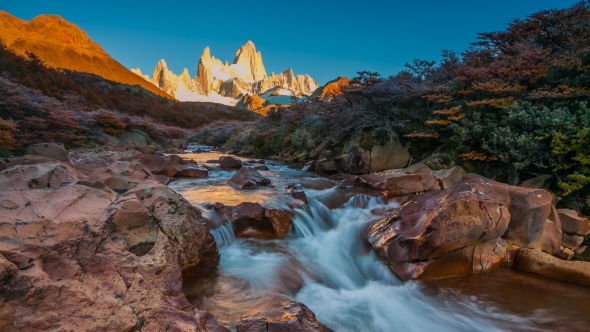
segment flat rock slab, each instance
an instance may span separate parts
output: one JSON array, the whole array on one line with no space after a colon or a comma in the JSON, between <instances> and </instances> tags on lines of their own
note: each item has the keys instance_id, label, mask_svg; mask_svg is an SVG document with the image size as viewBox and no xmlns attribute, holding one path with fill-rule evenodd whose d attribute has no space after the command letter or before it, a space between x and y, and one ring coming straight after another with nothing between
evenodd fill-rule
<instances>
[{"instance_id":1,"label":"flat rock slab","mask_svg":"<svg viewBox=\"0 0 590 332\"><path fill-rule=\"evenodd\" d=\"M520 249L516 255L513 268L519 271L531 273L558 280L588 286L590 286L590 262L580 261L568 261L560 259L546 253L537 250L529 249Z\"/></svg>"}]
</instances>

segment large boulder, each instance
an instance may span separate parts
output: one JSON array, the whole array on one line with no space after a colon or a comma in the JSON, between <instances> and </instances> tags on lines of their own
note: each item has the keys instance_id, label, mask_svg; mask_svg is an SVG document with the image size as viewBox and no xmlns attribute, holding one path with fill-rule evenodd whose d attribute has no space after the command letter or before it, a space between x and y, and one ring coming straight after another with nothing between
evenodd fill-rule
<instances>
[{"instance_id":1,"label":"large boulder","mask_svg":"<svg viewBox=\"0 0 590 332\"><path fill-rule=\"evenodd\" d=\"M301 303L297 302L286 302L277 306L271 310L266 310L260 313L245 316L237 323L237 332L277 332L281 331L290 332L306 331L313 332L332 332L334 331L317 320L314 313L308 307Z\"/></svg>"},{"instance_id":2,"label":"large boulder","mask_svg":"<svg viewBox=\"0 0 590 332\"><path fill-rule=\"evenodd\" d=\"M26 152L26 155L34 155L49 158L55 159L61 161L66 161L70 159L67 152L63 145L59 143L39 143L41 144L36 144L29 146Z\"/></svg>"},{"instance_id":3,"label":"large boulder","mask_svg":"<svg viewBox=\"0 0 590 332\"><path fill-rule=\"evenodd\" d=\"M373 146L371 150L369 166L369 173L379 172L381 171L401 168L406 167L412 156L409 153L409 145L405 147L398 141L391 141L382 146L378 145Z\"/></svg>"},{"instance_id":4,"label":"large boulder","mask_svg":"<svg viewBox=\"0 0 590 332\"><path fill-rule=\"evenodd\" d=\"M529 248L544 251L550 254L554 254L560 251L562 238L561 223L557 211L552 203L553 199L552 194L545 190L518 187L502 184L487 182L494 186L501 185L509 190L510 200L509 210L511 217L511 221L507 231L503 238L508 242L516 245L522 248Z\"/></svg>"},{"instance_id":5,"label":"large boulder","mask_svg":"<svg viewBox=\"0 0 590 332\"><path fill-rule=\"evenodd\" d=\"M155 330L194 331L229 331L217 324L210 314L198 310L191 306L182 292L182 271L217 265L220 258L215 242L196 209L179 195L163 185L150 179L137 182L136 187L119 196L105 186L96 186L96 182L78 181L73 183L61 181L56 186L31 188L15 184L18 189L0 186L0 327L1 331L34 331L57 330L87 331L106 330L110 331ZM117 164L112 169L124 172L128 164ZM65 170L72 178L76 175L63 165L55 168ZM48 167L52 164L38 164L37 167Z\"/></svg>"},{"instance_id":6,"label":"large boulder","mask_svg":"<svg viewBox=\"0 0 590 332\"><path fill-rule=\"evenodd\" d=\"M242 162L238 159L234 157L230 156L224 156L220 158L219 162L222 169L230 170L234 169L238 169L242 168Z\"/></svg>"},{"instance_id":7,"label":"large boulder","mask_svg":"<svg viewBox=\"0 0 590 332\"><path fill-rule=\"evenodd\" d=\"M554 279L583 285L590 286L590 262L580 261L569 261L560 259L546 253L537 250L529 249L520 249L516 255L513 268L520 271L531 273Z\"/></svg>"},{"instance_id":8,"label":"large boulder","mask_svg":"<svg viewBox=\"0 0 590 332\"><path fill-rule=\"evenodd\" d=\"M147 133L136 129L129 131L125 132L122 136L118 138L123 144L138 147L143 147L148 146L148 144L154 143Z\"/></svg>"},{"instance_id":9,"label":"large boulder","mask_svg":"<svg viewBox=\"0 0 590 332\"><path fill-rule=\"evenodd\" d=\"M386 261L391 271L402 280L436 278L490 272L502 265L506 260L506 243L501 238L508 227L510 216L508 209L510 201L508 190L500 186L488 186L483 182L475 180L458 184L446 190L429 192L423 194L396 210L390 216L375 224L370 231L369 240L379 257Z\"/></svg>"},{"instance_id":10,"label":"large boulder","mask_svg":"<svg viewBox=\"0 0 590 332\"><path fill-rule=\"evenodd\" d=\"M399 141L392 141L382 145L375 145L368 149L364 149L358 146L358 142L352 143L353 146L348 148L349 152L346 158L344 167L346 171L352 174L366 174L402 168L407 166L411 158L409 151L409 144L405 148Z\"/></svg>"},{"instance_id":11,"label":"large boulder","mask_svg":"<svg viewBox=\"0 0 590 332\"><path fill-rule=\"evenodd\" d=\"M241 168L232 176L228 182L231 185L240 189L248 190L257 188L260 186L265 186L270 184L272 182L270 180L264 177L257 171L251 167L247 166Z\"/></svg>"}]
</instances>

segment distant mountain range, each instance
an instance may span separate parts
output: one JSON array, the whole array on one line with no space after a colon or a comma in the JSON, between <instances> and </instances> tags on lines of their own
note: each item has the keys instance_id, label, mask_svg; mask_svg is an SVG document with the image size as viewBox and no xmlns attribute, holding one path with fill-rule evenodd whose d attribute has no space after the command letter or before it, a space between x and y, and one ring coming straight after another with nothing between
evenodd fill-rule
<instances>
[{"instance_id":1,"label":"distant mountain range","mask_svg":"<svg viewBox=\"0 0 590 332\"><path fill-rule=\"evenodd\" d=\"M258 95L271 104L289 104L293 98L303 98L310 95L318 88L318 84L308 75L295 75L291 69L286 70L281 73L268 76L263 63L261 53L257 52L253 42L249 41L239 48L232 63L224 62L212 56L209 47L205 48L198 63L196 76L192 79L186 67L180 75L176 75L169 70L164 59L158 62L151 78L143 74L139 68L131 69L131 71L142 77L177 99L181 101L207 101L233 105L241 101L242 105L254 95Z\"/></svg>"},{"instance_id":2,"label":"distant mountain range","mask_svg":"<svg viewBox=\"0 0 590 332\"><path fill-rule=\"evenodd\" d=\"M205 48L198 62L196 77L191 77L186 67L179 76L169 70L164 59L158 62L151 78L141 72L139 68L129 70L115 60L96 43L82 30L74 24L65 20L60 15L40 15L27 22L15 17L5 11L0 11L0 41L9 49L18 54L34 53L48 67L65 69L98 75L108 80L129 85L137 85L157 95L181 101L214 102L237 107L264 114L278 105L285 105L295 101L323 98L323 89L318 89L318 83L308 75L295 75L291 69L268 76L262 60L261 52L257 51L253 42L249 41L238 49L232 63L224 62L212 56L209 47Z\"/></svg>"},{"instance_id":3,"label":"distant mountain range","mask_svg":"<svg viewBox=\"0 0 590 332\"><path fill-rule=\"evenodd\" d=\"M15 17L4 11L0 11L0 41L15 53L23 55L27 52L35 53L48 67L61 68L98 75L106 79L130 85L138 85L151 92L168 98L172 97L154 85L140 78L111 57L80 28L57 15L39 15L28 22Z\"/></svg>"}]
</instances>

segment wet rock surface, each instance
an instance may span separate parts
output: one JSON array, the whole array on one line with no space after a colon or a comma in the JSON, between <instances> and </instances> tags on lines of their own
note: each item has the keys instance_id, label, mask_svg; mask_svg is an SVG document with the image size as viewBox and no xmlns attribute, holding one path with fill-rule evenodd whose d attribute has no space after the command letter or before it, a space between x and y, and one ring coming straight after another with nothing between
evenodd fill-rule
<instances>
[{"instance_id":1,"label":"wet rock surface","mask_svg":"<svg viewBox=\"0 0 590 332\"><path fill-rule=\"evenodd\" d=\"M487 273L505 265L509 258L507 254L507 243L520 248L529 248L554 254L560 252L562 241L562 234L558 216L551 202L552 196L544 190L520 188L497 183L491 180L477 179L458 183L445 190L427 192L412 200L393 212L391 216L373 225L368 239L379 256L386 261L391 271L402 280L438 278L460 275Z\"/></svg>"},{"instance_id":2,"label":"wet rock surface","mask_svg":"<svg viewBox=\"0 0 590 332\"><path fill-rule=\"evenodd\" d=\"M224 156L219 159L220 167L223 169L231 170L232 169L238 169L242 168L242 162L238 159L234 157L230 156Z\"/></svg>"},{"instance_id":3,"label":"wet rock surface","mask_svg":"<svg viewBox=\"0 0 590 332\"><path fill-rule=\"evenodd\" d=\"M233 177L229 180L229 184L236 187L240 189L249 190L258 188L260 186L265 186L270 184L272 181L266 178L255 169L249 166L246 166L239 169Z\"/></svg>"}]
</instances>

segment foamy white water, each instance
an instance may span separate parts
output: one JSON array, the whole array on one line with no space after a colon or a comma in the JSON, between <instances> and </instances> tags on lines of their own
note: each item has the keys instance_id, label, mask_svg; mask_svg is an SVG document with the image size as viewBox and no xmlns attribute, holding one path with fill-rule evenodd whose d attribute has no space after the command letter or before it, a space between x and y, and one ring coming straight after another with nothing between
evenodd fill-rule
<instances>
[{"instance_id":1,"label":"foamy white water","mask_svg":"<svg viewBox=\"0 0 590 332\"><path fill-rule=\"evenodd\" d=\"M525 315L496 307L496 303L474 295L468 296L451 289L441 289L437 293L430 292L419 282L400 283L364 242L363 233L376 218L370 210L397 207L396 203L388 203L382 198L359 194L345 200L347 188L337 187L320 190L305 189L310 205L293 211L295 220L288 238L284 240L266 240L236 239L230 225L221 223L212 233L220 247L221 259L217 279L211 287L216 290L199 300L199 304L214 314L217 319L234 328L237 320L252 309L259 309L271 297L288 298L304 303L314 312L319 320L336 331L519 331L543 330L539 324L555 321L555 305L549 310L542 309L544 304L534 304L540 308ZM270 166L270 171L263 174L273 180L274 186L253 192L251 197L265 204L289 209L288 198L283 189L283 185L318 179L309 174L282 166ZM206 202L207 196L194 182L190 185L178 183L175 189L198 203ZM202 182L222 193L228 192L226 181L234 173L222 172ZM325 204L332 206L341 201L346 203L335 209L328 209ZM248 193L235 193L244 196L242 201L247 201ZM234 198L228 197L228 201L233 202Z\"/></svg>"}]
</instances>

